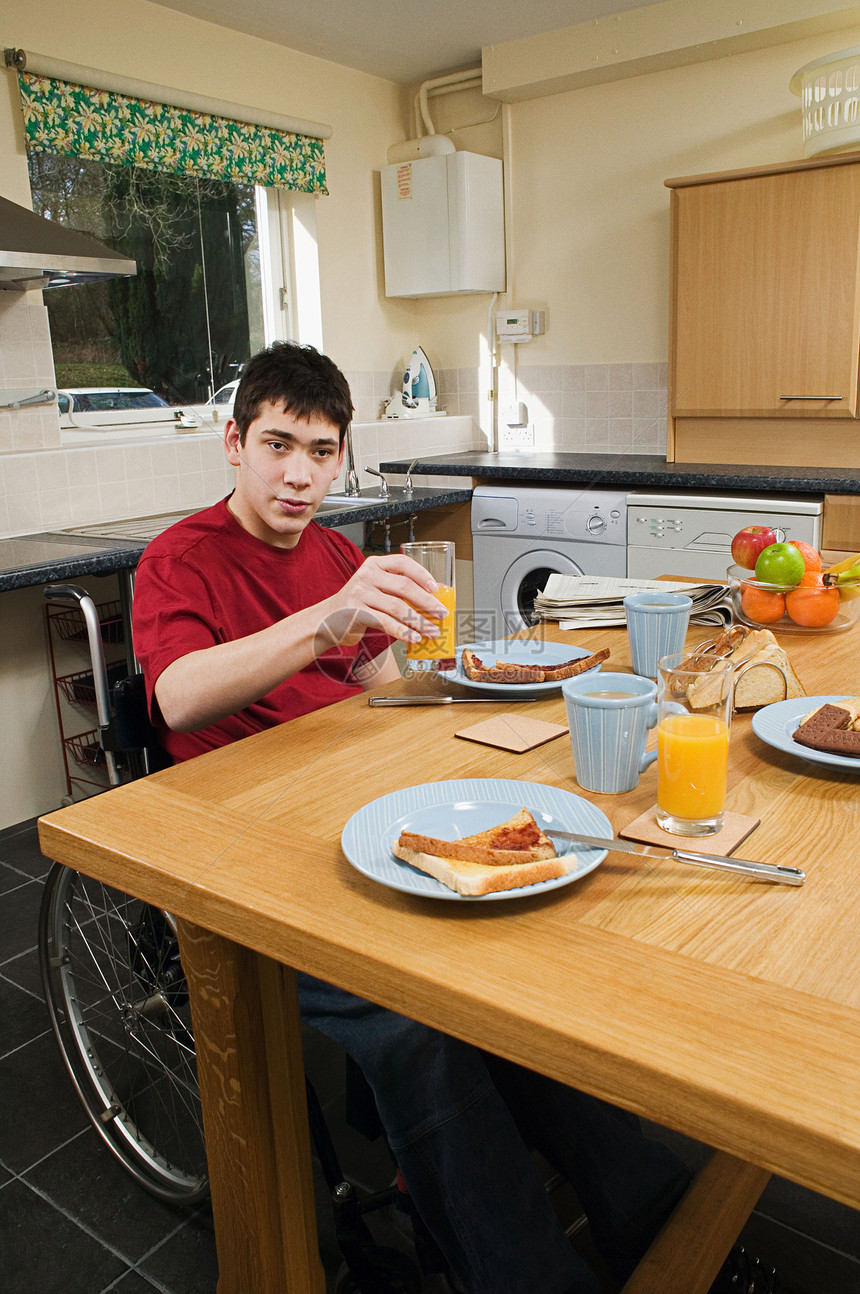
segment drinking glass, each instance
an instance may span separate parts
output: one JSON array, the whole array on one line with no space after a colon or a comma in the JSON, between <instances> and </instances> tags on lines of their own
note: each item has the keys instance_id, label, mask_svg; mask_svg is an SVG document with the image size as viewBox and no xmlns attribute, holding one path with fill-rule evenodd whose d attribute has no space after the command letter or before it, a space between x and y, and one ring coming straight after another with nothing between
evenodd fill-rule
<instances>
[{"instance_id":1,"label":"drinking glass","mask_svg":"<svg viewBox=\"0 0 860 1294\"><path fill-rule=\"evenodd\" d=\"M447 609L446 614L439 622L441 632L437 638L422 638L419 642L406 644L407 672L421 672L453 667L456 657L455 545L453 541L416 541L401 544L401 552L416 561L432 575L438 586L434 595Z\"/></svg>"},{"instance_id":2,"label":"drinking glass","mask_svg":"<svg viewBox=\"0 0 860 1294\"><path fill-rule=\"evenodd\" d=\"M722 826L727 782L729 741L733 693L733 668L730 662L713 655L700 654L694 664L682 652L662 657L658 666L658 758L657 823L664 830L677 835L698 836L718 833Z\"/></svg>"}]
</instances>

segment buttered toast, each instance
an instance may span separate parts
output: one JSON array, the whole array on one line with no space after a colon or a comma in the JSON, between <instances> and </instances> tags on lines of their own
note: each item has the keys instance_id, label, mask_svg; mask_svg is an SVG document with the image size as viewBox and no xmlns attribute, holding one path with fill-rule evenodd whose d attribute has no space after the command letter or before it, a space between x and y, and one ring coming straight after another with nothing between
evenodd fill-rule
<instances>
[{"instance_id":1,"label":"buttered toast","mask_svg":"<svg viewBox=\"0 0 860 1294\"><path fill-rule=\"evenodd\" d=\"M402 832L398 843L403 847L441 857L453 858L490 865L501 866L539 860L555 856L554 844L543 833L528 810L524 807L520 812L506 822L482 832L454 841L443 840L407 831Z\"/></svg>"},{"instance_id":2,"label":"buttered toast","mask_svg":"<svg viewBox=\"0 0 860 1294\"><path fill-rule=\"evenodd\" d=\"M462 653L462 668L468 678L476 682L515 684L529 684L558 681L580 674L597 666L609 657L611 651L607 648L591 656L577 658L554 665L525 664L496 660L493 666L485 665L482 659L470 648L465 648Z\"/></svg>"},{"instance_id":3,"label":"buttered toast","mask_svg":"<svg viewBox=\"0 0 860 1294\"><path fill-rule=\"evenodd\" d=\"M523 809L506 822L482 832L454 841L444 840L405 830L391 848L395 856L427 873L461 895L474 896L523 887L565 875L576 867L575 855L567 859L557 857L553 843L543 832L527 809Z\"/></svg>"}]
</instances>

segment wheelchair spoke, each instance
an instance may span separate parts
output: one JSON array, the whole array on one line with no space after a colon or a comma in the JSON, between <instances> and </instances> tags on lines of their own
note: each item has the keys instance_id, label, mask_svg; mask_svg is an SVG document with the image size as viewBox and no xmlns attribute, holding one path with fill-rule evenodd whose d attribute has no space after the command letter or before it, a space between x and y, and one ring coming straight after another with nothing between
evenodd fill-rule
<instances>
[{"instance_id":1,"label":"wheelchair spoke","mask_svg":"<svg viewBox=\"0 0 860 1294\"><path fill-rule=\"evenodd\" d=\"M206 1194L207 1182L199 1091L187 991L181 969L174 924L167 914L64 868L55 868L48 879L40 926L40 955L52 1022L70 1072L96 1129L121 1161L143 1185L161 1198L192 1202Z\"/></svg>"}]
</instances>

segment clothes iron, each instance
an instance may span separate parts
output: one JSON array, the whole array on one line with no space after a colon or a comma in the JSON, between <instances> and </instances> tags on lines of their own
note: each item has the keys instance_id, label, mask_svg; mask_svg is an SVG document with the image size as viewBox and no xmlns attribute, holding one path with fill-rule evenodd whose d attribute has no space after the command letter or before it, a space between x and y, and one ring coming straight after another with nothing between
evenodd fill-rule
<instances>
[{"instance_id":1,"label":"clothes iron","mask_svg":"<svg viewBox=\"0 0 860 1294\"><path fill-rule=\"evenodd\" d=\"M384 417L389 418L410 418L444 416L446 410L436 410L437 391L432 368L427 357L422 348L418 347L413 352L403 378L403 389L386 404Z\"/></svg>"}]
</instances>

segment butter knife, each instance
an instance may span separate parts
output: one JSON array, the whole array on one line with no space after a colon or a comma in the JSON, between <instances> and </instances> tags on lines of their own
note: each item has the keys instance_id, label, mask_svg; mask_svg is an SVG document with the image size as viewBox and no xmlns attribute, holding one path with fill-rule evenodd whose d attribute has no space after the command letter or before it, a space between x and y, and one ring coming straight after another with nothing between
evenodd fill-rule
<instances>
[{"instance_id":1,"label":"butter knife","mask_svg":"<svg viewBox=\"0 0 860 1294\"><path fill-rule=\"evenodd\" d=\"M368 702L369 706L401 706L434 705L457 703L485 703L506 704L511 701L534 701L541 698L534 696L511 697L507 696L479 697L462 697L427 695L412 695L395 697L383 696L371 696Z\"/></svg>"},{"instance_id":2,"label":"butter knife","mask_svg":"<svg viewBox=\"0 0 860 1294\"><path fill-rule=\"evenodd\" d=\"M545 834L552 838L608 850L658 858L672 858L695 865L743 874L750 878L772 881L798 886L804 883L806 876L802 870L787 866L781 866L657 845L629 842L622 839L605 839L581 834L545 829Z\"/></svg>"}]
</instances>

